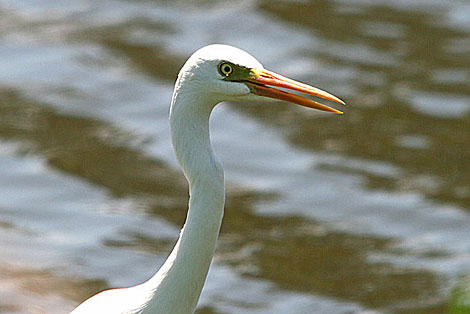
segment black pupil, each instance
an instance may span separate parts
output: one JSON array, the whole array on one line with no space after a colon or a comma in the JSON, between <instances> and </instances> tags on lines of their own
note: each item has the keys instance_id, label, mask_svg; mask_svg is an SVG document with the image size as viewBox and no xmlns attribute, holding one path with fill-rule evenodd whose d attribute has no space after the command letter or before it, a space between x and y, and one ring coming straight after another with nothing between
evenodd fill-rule
<instances>
[{"instance_id":1,"label":"black pupil","mask_svg":"<svg viewBox=\"0 0 470 314\"><path fill-rule=\"evenodd\" d=\"M224 68L224 72L227 73L228 73L232 70L231 69L229 66L225 66Z\"/></svg>"}]
</instances>

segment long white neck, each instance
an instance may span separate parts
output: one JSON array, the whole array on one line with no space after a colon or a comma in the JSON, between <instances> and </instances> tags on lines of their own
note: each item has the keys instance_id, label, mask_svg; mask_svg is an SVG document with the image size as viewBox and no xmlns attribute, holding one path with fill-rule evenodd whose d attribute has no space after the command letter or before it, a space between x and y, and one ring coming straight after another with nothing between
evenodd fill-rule
<instances>
[{"instance_id":1,"label":"long white neck","mask_svg":"<svg viewBox=\"0 0 470 314\"><path fill-rule=\"evenodd\" d=\"M209 129L209 117L215 103L209 104L196 93L181 93L175 92L170 113L170 119L172 142L179 163L189 183L190 194L189 207L185 224L174 248L167 260L155 276L146 283L154 292L147 307L148 313L157 313L152 311L158 310L159 313L193 313L205 281L214 252L222 219L225 198L224 177L222 165L213 151L210 144Z\"/></svg>"}]
</instances>

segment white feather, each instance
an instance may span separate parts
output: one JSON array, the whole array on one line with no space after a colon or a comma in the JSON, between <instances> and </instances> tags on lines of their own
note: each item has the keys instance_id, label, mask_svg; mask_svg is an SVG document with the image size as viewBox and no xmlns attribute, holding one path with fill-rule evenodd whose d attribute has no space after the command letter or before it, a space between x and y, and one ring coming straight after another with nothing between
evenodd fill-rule
<instances>
[{"instance_id":1,"label":"white feather","mask_svg":"<svg viewBox=\"0 0 470 314\"><path fill-rule=\"evenodd\" d=\"M262 69L262 65L254 58L242 50L227 45L211 45L200 49L191 56L180 71L175 87L170 112L170 120L172 141L176 156L189 183L190 191L189 208L185 224L176 245L166 261L154 276L142 284L128 288L107 290L96 295L84 302L71 313L78 314L182 314L194 313L213 255L223 215L225 195L223 166L210 146L209 125L209 117L214 106L221 101L228 100L252 99L249 88L245 84L225 81L217 69L221 62L226 61L247 67Z\"/></svg>"}]
</instances>

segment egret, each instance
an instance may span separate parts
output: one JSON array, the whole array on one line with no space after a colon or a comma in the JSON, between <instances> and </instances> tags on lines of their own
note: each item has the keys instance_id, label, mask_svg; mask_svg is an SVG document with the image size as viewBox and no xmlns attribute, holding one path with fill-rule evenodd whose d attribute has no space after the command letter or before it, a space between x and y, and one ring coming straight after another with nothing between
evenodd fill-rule
<instances>
[{"instance_id":1,"label":"egret","mask_svg":"<svg viewBox=\"0 0 470 314\"><path fill-rule=\"evenodd\" d=\"M175 246L167 259L161 267L148 281L132 287L106 290L90 298L77 307L71 314L186 314L194 312L204 284L214 252L223 216L225 197L224 174L222 164L211 148L209 130L209 118L214 106L223 101L259 100L267 97L287 101L315 109L341 114L342 112L319 103L313 100L274 87L302 92L339 103L344 104L342 100L320 89L290 79L265 69L256 59L244 51L231 46L217 44L204 47L195 52L186 62L180 71L174 89L169 116L172 144L179 164L189 184L189 207L185 223Z\"/></svg>"}]
</instances>

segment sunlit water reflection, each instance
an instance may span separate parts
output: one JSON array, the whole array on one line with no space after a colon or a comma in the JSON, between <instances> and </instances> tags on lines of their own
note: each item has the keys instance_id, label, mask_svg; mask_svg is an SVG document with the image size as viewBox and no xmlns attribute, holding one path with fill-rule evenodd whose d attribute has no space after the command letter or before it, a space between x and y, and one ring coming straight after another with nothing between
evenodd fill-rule
<instances>
[{"instance_id":1,"label":"sunlit water reflection","mask_svg":"<svg viewBox=\"0 0 470 314\"><path fill-rule=\"evenodd\" d=\"M0 1L0 207L0 313L64 313L89 296L105 288L136 284L151 276L172 248L185 216L188 189L174 159L170 143L167 115L174 79L185 58L197 48L213 42L228 43L248 50L270 69L329 90L347 101L344 117L330 116L279 103L225 104L215 109L212 120L213 145L225 164L228 189L226 212L217 251L197 313L443 313L452 283L470 271L470 171L470 110L469 5L463 1L257 1L207 1L191 5L161 1L66 1Z\"/></svg>"}]
</instances>

